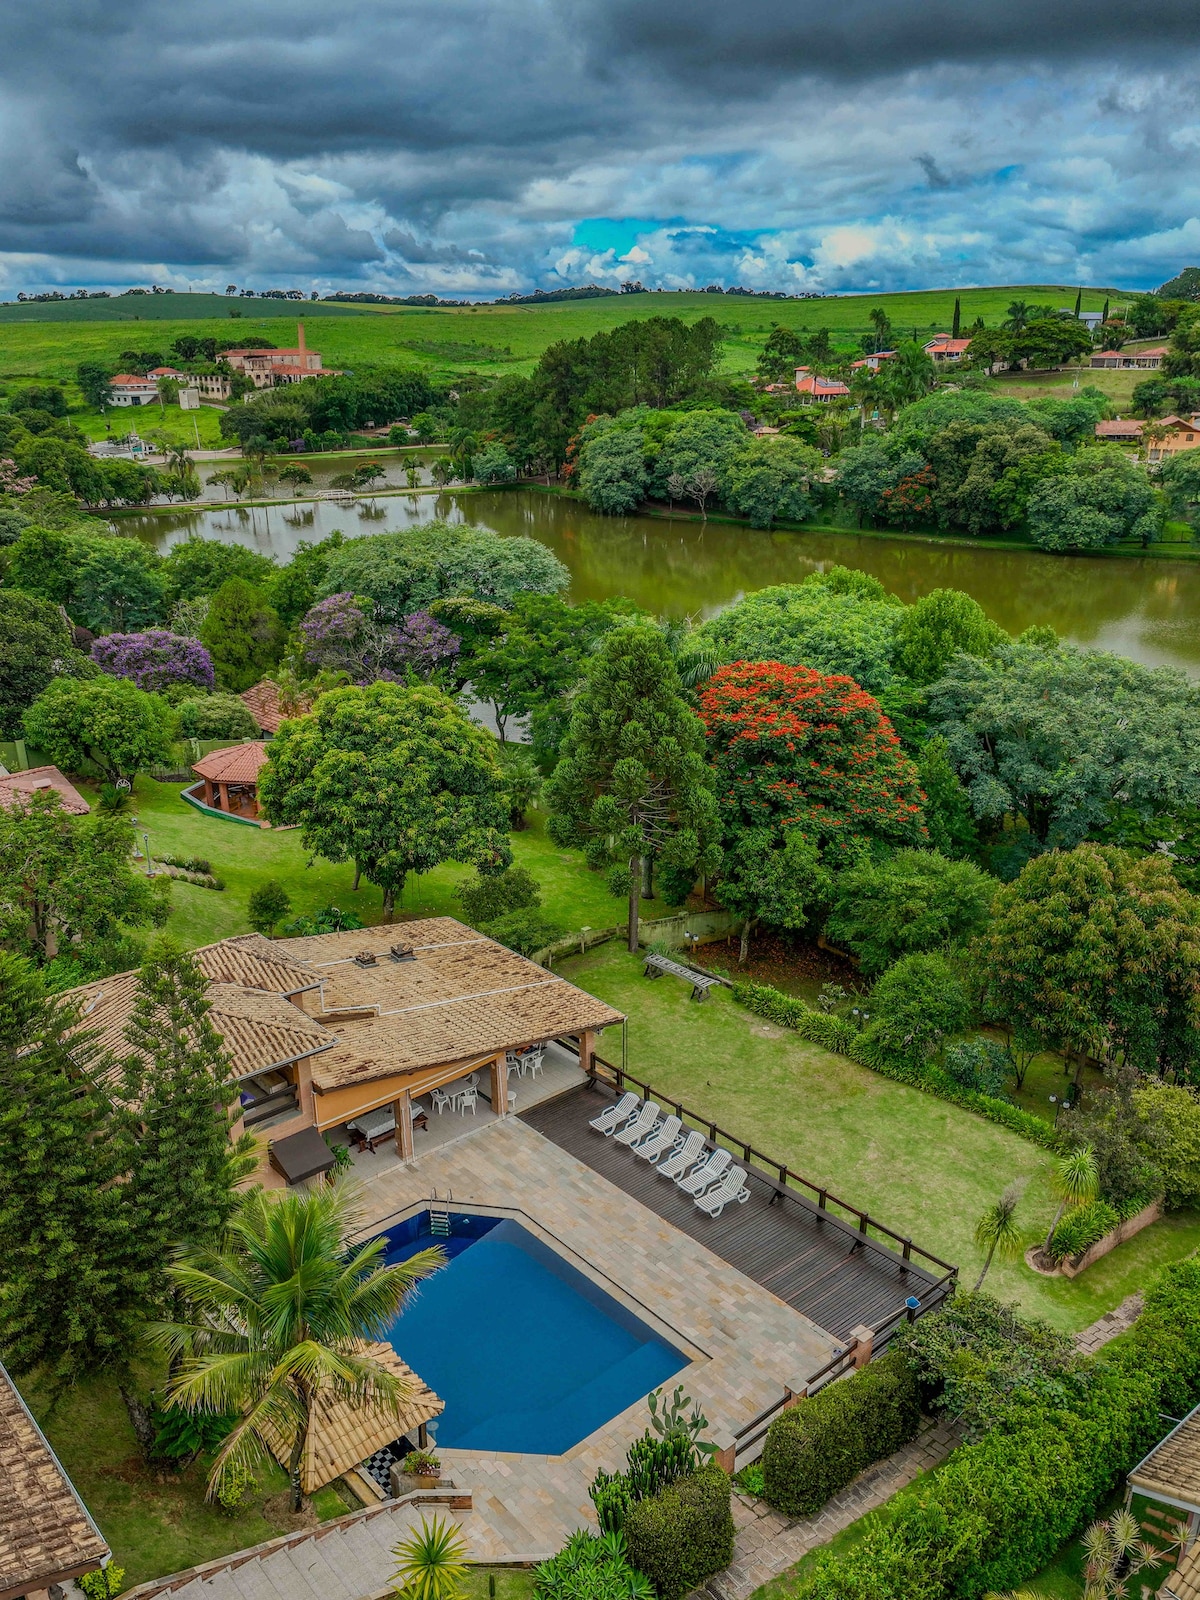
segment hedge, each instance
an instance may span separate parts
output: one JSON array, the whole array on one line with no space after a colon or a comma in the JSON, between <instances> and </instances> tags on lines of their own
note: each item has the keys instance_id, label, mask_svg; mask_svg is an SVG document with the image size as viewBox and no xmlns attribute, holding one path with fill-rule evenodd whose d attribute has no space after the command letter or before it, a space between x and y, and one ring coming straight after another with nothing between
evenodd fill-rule
<instances>
[{"instance_id":1,"label":"hedge","mask_svg":"<svg viewBox=\"0 0 1200 1600\"><path fill-rule=\"evenodd\" d=\"M734 1538L730 1479L722 1469L711 1464L671 1485L657 1495L638 1502L629 1509L625 1518L624 1535L631 1564L649 1578L661 1600L679 1600L727 1566L733 1558Z\"/></svg>"},{"instance_id":2,"label":"hedge","mask_svg":"<svg viewBox=\"0 0 1200 1600\"><path fill-rule=\"evenodd\" d=\"M890 1455L916 1436L920 1421L917 1378L910 1365L900 1352L890 1352L849 1378L828 1385L813 1397L784 1412L771 1423L765 1443L762 1463L765 1498L785 1514L798 1517L811 1516L864 1468Z\"/></svg>"},{"instance_id":3,"label":"hedge","mask_svg":"<svg viewBox=\"0 0 1200 1600\"><path fill-rule=\"evenodd\" d=\"M1064 1387L1059 1403L1017 1402L1005 1423L977 1443L961 1447L929 1481L895 1499L889 1519L872 1524L861 1542L841 1560L824 1551L794 1600L973 1600L989 1591L1014 1589L1040 1570L1064 1542L1084 1526L1113 1487L1168 1430L1161 1415L1182 1416L1200 1401L1200 1262L1192 1259L1166 1268L1146 1294L1146 1308L1125 1339L1083 1364L1081 1381Z\"/></svg>"},{"instance_id":4,"label":"hedge","mask_svg":"<svg viewBox=\"0 0 1200 1600\"><path fill-rule=\"evenodd\" d=\"M1046 1121L1008 1101L964 1088L936 1066L889 1053L846 1020L817 1011L801 999L783 994L771 986L747 981L734 984L733 999L758 1015L792 1031L832 1052L842 1054L880 1074L971 1110L1051 1151L1063 1154L1069 1142Z\"/></svg>"}]
</instances>

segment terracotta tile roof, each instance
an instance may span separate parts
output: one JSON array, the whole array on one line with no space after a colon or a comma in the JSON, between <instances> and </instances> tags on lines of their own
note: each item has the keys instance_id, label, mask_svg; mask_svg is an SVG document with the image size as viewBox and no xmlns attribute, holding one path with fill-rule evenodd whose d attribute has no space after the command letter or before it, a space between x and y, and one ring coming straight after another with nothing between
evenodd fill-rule
<instances>
[{"instance_id":1,"label":"terracotta tile roof","mask_svg":"<svg viewBox=\"0 0 1200 1600\"><path fill-rule=\"evenodd\" d=\"M264 741L253 741L215 751L192 764L194 772L201 777L214 781L237 783L256 783L260 770L268 758Z\"/></svg>"},{"instance_id":2,"label":"terracotta tile roof","mask_svg":"<svg viewBox=\"0 0 1200 1600\"><path fill-rule=\"evenodd\" d=\"M311 710L313 701L305 696L296 712L285 712L280 708L278 684L269 679L265 679L243 693L240 697L251 713L260 729L269 734L277 733L283 721L290 715L302 715Z\"/></svg>"},{"instance_id":3,"label":"terracotta tile roof","mask_svg":"<svg viewBox=\"0 0 1200 1600\"><path fill-rule=\"evenodd\" d=\"M1200 1513L1200 1407L1197 1407L1153 1450L1129 1473L1128 1482L1134 1490L1152 1498L1165 1499L1177 1507L1183 1506Z\"/></svg>"},{"instance_id":4,"label":"terracotta tile roof","mask_svg":"<svg viewBox=\"0 0 1200 1600\"><path fill-rule=\"evenodd\" d=\"M225 939L213 945L199 948L194 953L205 975L214 983L232 983L287 996L315 986L320 976L289 947L301 941L270 941L261 935L253 933Z\"/></svg>"},{"instance_id":5,"label":"terracotta tile roof","mask_svg":"<svg viewBox=\"0 0 1200 1600\"><path fill-rule=\"evenodd\" d=\"M7 1374L0 1367L0 1600L44 1588L98 1567L110 1551Z\"/></svg>"},{"instance_id":6,"label":"terracotta tile roof","mask_svg":"<svg viewBox=\"0 0 1200 1600\"><path fill-rule=\"evenodd\" d=\"M307 1056L330 1047L334 1042L327 1030L286 999L235 985L211 984L206 995L211 1005L210 1018L230 1055L235 1075L242 1077Z\"/></svg>"},{"instance_id":7,"label":"terracotta tile roof","mask_svg":"<svg viewBox=\"0 0 1200 1600\"><path fill-rule=\"evenodd\" d=\"M1200 1542L1196 1542L1181 1558L1175 1571L1168 1576L1159 1593L1170 1600L1200 1600Z\"/></svg>"},{"instance_id":8,"label":"terracotta tile roof","mask_svg":"<svg viewBox=\"0 0 1200 1600\"><path fill-rule=\"evenodd\" d=\"M408 1367L388 1344L362 1343L359 1351L370 1355L408 1385L408 1397L395 1409L379 1406L359 1407L335 1398L327 1391L319 1391L314 1400L309 1433L301 1466L301 1479L304 1492L309 1495L369 1458L375 1452L442 1413L445 1403ZM272 1428L263 1428L271 1449L281 1464L287 1465L294 1432L284 1435Z\"/></svg>"},{"instance_id":9,"label":"terracotta tile roof","mask_svg":"<svg viewBox=\"0 0 1200 1600\"><path fill-rule=\"evenodd\" d=\"M1100 438L1123 438L1140 437L1143 427L1143 423L1134 419L1111 419L1098 422L1095 426L1095 435Z\"/></svg>"},{"instance_id":10,"label":"terracotta tile roof","mask_svg":"<svg viewBox=\"0 0 1200 1600\"><path fill-rule=\"evenodd\" d=\"M88 803L56 766L48 765L17 773L0 776L0 806L10 809L18 798L24 798L35 792L55 791L62 797L63 809L70 815L85 815L91 810Z\"/></svg>"}]
</instances>

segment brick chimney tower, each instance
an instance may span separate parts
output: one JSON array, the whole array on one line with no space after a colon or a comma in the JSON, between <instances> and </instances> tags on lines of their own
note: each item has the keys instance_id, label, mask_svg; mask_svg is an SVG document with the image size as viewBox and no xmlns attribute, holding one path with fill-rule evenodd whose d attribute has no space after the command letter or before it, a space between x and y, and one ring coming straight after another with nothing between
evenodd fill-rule
<instances>
[{"instance_id":1,"label":"brick chimney tower","mask_svg":"<svg viewBox=\"0 0 1200 1600\"><path fill-rule=\"evenodd\" d=\"M307 357L304 326L302 322L298 322L298 337L299 365L302 369L306 368L307 363L306 358Z\"/></svg>"}]
</instances>

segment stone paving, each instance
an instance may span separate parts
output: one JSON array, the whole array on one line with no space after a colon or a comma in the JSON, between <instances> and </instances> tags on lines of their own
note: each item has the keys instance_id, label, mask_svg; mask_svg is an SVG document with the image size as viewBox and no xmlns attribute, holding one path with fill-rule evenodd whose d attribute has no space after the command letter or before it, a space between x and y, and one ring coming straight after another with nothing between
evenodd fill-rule
<instances>
[{"instance_id":1,"label":"stone paving","mask_svg":"<svg viewBox=\"0 0 1200 1600\"><path fill-rule=\"evenodd\" d=\"M677 1378L710 1419L710 1437L729 1445L735 1432L826 1363L838 1347L833 1337L514 1117L505 1119L441 1152L435 1150L406 1166L393 1163L365 1181L364 1198L368 1226L373 1229L437 1192L444 1200L451 1191L454 1205L504 1208L521 1213L520 1220L692 1358ZM576 1527L594 1525L587 1487L599 1469L616 1470L624 1464L625 1450L650 1420L641 1400L561 1457L438 1449L448 1473L473 1491L476 1510L521 1551L554 1551Z\"/></svg>"},{"instance_id":2,"label":"stone paving","mask_svg":"<svg viewBox=\"0 0 1200 1600\"><path fill-rule=\"evenodd\" d=\"M1104 1345L1128 1329L1140 1314L1143 1308L1143 1296L1139 1293L1134 1293L1126 1298L1119 1306L1076 1334L1073 1340L1081 1353L1090 1355L1095 1353Z\"/></svg>"},{"instance_id":3,"label":"stone paving","mask_svg":"<svg viewBox=\"0 0 1200 1600\"><path fill-rule=\"evenodd\" d=\"M924 1472L938 1466L962 1440L953 1422L927 1421L917 1439L892 1456L872 1466L828 1502L814 1518L790 1519L750 1496L734 1492L735 1549L732 1564L710 1580L706 1592L717 1600L743 1600L768 1581L781 1575L811 1551L830 1541L836 1534L867 1513L879 1507Z\"/></svg>"}]
</instances>

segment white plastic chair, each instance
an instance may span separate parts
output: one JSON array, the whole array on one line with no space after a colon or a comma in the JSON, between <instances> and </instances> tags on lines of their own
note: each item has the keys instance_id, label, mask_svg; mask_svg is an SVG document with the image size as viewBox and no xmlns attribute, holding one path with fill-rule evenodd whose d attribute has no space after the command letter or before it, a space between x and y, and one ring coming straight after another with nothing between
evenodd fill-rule
<instances>
[{"instance_id":1,"label":"white plastic chair","mask_svg":"<svg viewBox=\"0 0 1200 1600\"><path fill-rule=\"evenodd\" d=\"M431 1094L433 1108L440 1115L445 1108L453 1105L453 1097L443 1089L435 1088Z\"/></svg>"},{"instance_id":2,"label":"white plastic chair","mask_svg":"<svg viewBox=\"0 0 1200 1600\"><path fill-rule=\"evenodd\" d=\"M649 1136L632 1147L634 1154L648 1160L654 1160L665 1151L673 1149L680 1143L681 1118L673 1115L665 1118Z\"/></svg>"},{"instance_id":3,"label":"white plastic chair","mask_svg":"<svg viewBox=\"0 0 1200 1600\"><path fill-rule=\"evenodd\" d=\"M525 1059L525 1069L532 1078L543 1071L543 1065L544 1049L538 1048L530 1053Z\"/></svg>"},{"instance_id":4,"label":"white plastic chair","mask_svg":"<svg viewBox=\"0 0 1200 1600\"><path fill-rule=\"evenodd\" d=\"M640 1103L638 1095L627 1090L616 1103L608 1106L594 1118L589 1120L589 1127L607 1136L634 1114Z\"/></svg>"},{"instance_id":5,"label":"white plastic chair","mask_svg":"<svg viewBox=\"0 0 1200 1600\"><path fill-rule=\"evenodd\" d=\"M658 1122L660 1109L657 1103L647 1101L642 1106L636 1117L632 1119L624 1129L614 1135L614 1142L631 1146L649 1134Z\"/></svg>"},{"instance_id":6,"label":"white plastic chair","mask_svg":"<svg viewBox=\"0 0 1200 1600\"><path fill-rule=\"evenodd\" d=\"M693 1130L687 1136L681 1146L667 1156L665 1160L660 1160L660 1155L653 1155L648 1158L654 1164L659 1175L675 1180L694 1167L704 1154L706 1143L703 1133Z\"/></svg>"},{"instance_id":7,"label":"white plastic chair","mask_svg":"<svg viewBox=\"0 0 1200 1600\"><path fill-rule=\"evenodd\" d=\"M733 1202L745 1204L750 1197L750 1190L744 1183L745 1174L743 1169L734 1166L725 1175L717 1186L706 1193L695 1197L695 1205L712 1217L719 1216L725 1205Z\"/></svg>"},{"instance_id":8,"label":"white plastic chair","mask_svg":"<svg viewBox=\"0 0 1200 1600\"><path fill-rule=\"evenodd\" d=\"M720 1148L713 1152L705 1163L688 1176L676 1179L676 1184L683 1192L696 1197L713 1186L721 1179L733 1160L730 1152Z\"/></svg>"},{"instance_id":9,"label":"white plastic chair","mask_svg":"<svg viewBox=\"0 0 1200 1600\"><path fill-rule=\"evenodd\" d=\"M460 1114L464 1115L469 1107L473 1116L475 1115L478 1096L477 1088L471 1087L459 1093L458 1099Z\"/></svg>"}]
</instances>

